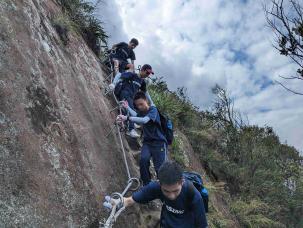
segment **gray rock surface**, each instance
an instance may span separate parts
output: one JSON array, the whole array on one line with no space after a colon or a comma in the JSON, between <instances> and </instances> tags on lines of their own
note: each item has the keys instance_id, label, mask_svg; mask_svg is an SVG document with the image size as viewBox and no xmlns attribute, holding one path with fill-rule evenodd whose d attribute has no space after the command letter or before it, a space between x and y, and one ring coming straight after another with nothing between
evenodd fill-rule
<instances>
[{"instance_id":1,"label":"gray rock surface","mask_svg":"<svg viewBox=\"0 0 303 228\"><path fill-rule=\"evenodd\" d=\"M106 138L114 118L109 112L113 105L103 96L100 90L100 84L104 76L97 59L79 35L74 31L70 31L68 44L64 45L53 26L53 19L62 16L60 7L52 0L1 0L0 5L0 190L0 227L95 227L99 219L108 214L101 207L104 195L116 191L121 191L125 186L127 178L120 148L117 137L113 134ZM140 219L138 208L126 210L119 220L116 227L137 227ZM132 173L137 174L131 158L130 159Z\"/></svg>"}]
</instances>

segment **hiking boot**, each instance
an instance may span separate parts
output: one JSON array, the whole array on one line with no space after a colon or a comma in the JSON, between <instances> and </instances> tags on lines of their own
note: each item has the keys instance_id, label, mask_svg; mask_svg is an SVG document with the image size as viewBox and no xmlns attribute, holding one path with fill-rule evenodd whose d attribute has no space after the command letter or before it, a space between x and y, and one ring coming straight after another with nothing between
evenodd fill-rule
<instances>
[{"instance_id":1,"label":"hiking boot","mask_svg":"<svg viewBox=\"0 0 303 228\"><path fill-rule=\"evenodd\" d=\"M127 135L133 138L138 138L141 136L135 131L137 130L133 129L131 130L126 132L126 136Z\"/></svg>"}]
</instances>

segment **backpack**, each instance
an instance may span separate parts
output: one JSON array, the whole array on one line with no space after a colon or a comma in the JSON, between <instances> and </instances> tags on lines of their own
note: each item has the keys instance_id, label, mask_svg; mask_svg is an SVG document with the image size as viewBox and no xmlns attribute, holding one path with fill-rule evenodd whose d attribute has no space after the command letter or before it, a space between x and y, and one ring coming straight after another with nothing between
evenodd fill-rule
<instances>
[{"instance_id":1,"label":"backpack","mask_svg":"<svg viewBox=\"0 0 303 228\"><path fill-rule=\"evenodd\" d=\"M188 172L184 171L183 173L183 177L187 180L189 180L192 184L189 185L189 195L188 202L191 203L193 199L194 195L194 186L199 192L203 200L204 208L206 213L208 213L208 199L209 201L208 193L207 189L203 186L203 183L201 175L197 173L193 172Z\"/></svg>"},{"instance_id":2,"label":"backpack","mask_svg":"<svg viewBox=\"0 0 303 228\"><path fill-rule=\"evenodd\" d=\"M132 75L131 74L133 73L127 72L123 72L122 74L121 72L121 77L119 82L116 85L114 91L115 96L118 98L120 97L120 94L121 92L124 88L125 84L131 84L131 83L133 79L133 75ZM130 77L129 75L130 75L131 75Z\"/></svg>"},{"instance_id":3,"label":"backpack","mask_svg":"<svg viewBox=\"0 0 303 228\"><path fill-rule=\"evenodd\" d=\"M114 89L114 93L117 98L118 99L119 99L121 91L122 91L123 87L123 82L121 81L116 84Z\"/></svg>"},{"instance_id":4,"label":"backpack","mask_svg":"<svg viewBox=\"0 0 303 228\"><path fill-rule=\"evenodd\" d=\"M167 141L168 145L171 145L173 141L174 137L173 130L173 124L170 118L166 115L163 115L158 109L159 117L160 115L161 128Z\"/></svg>"}]
</instances>

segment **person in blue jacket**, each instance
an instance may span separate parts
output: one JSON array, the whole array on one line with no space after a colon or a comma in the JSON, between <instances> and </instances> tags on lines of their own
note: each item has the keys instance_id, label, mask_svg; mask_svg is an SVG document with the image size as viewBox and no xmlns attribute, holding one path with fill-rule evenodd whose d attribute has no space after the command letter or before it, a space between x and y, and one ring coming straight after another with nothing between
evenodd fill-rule
<instances>
[{"instance_id":1,"label":"person in blue jacket","mask_svg":"<svg viewBox=\"0 0 303 228\"><path fill-rule=\"evenodd\" d=\"M149 74L154 74L152 67L148 64L144 64L141 68L139 74L138 74L131 72L125 72L121 74L116 75L116 76L112 84L113 84L114 93L119 101L124 101L125 99L128 103L129 107L133 110L134 110L133 101L135 95L138 91L142 91L143 92L149 97L149 95L147 91L147 87L145 79L151 75ZM129 128L127 134L133 138L139 138L140 136L136 131L134 127L134 122L130 120L129 124Z\"/></svg>"},{"instance_id":2,"label":"person in blue jacket","mask_svg":"<svg viewBox=\"0 0 303 228\"><path fill-rule=\"evenodd\" d=\"M162 228L207 228L207 220L201 195L196 188L192 186L191 182L183 178L183 171L175 162L167 161L160 167L158 175L159 181L150 182L148 185L144 186L130 197L124 198L124 206L127 207L132 205L135 203L140 203L144 204L156 199L160 199L163 204L161 214L160 223ZM189 197L191 187L193 187L194 189L194 197Z\"/></svg>"},{"instance_id":3,"label":"person in blue jacket","mask_svg":"<svg viewBox=\"0 0 303 228\"><path fill-rule=\"evenodd\" d=\"M167 158L167 140L162 130L159 112L150 97L148 93L146 94L141 91L136 93L134 99L134 103L139 113L136 112L127 105L127 102L124 103L125 107L128 109L130 116L120 115L117 118L118 121L124 121L128 120L138 124L143 124L143 145L141 149L140 166L140 174L143 185L147 185L151 180L151 175L149 170L150 166L150 160L152 157L154 166L156 173Z\"/></svg>"}]
</instances>

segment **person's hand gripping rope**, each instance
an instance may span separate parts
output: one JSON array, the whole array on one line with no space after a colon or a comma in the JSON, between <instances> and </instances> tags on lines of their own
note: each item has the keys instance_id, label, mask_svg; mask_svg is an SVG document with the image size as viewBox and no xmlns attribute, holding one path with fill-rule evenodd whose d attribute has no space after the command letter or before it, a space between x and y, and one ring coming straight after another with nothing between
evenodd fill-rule
<instances>
[{"instance_id":1,"label":"person's hand gripping rope","mask_svg":"<svg viewBox=\"0 0 303 228\"><path fill-rule=\"evenodd\" d=\"M103 204L104 207L109 210L112 210L113 206L116 206L116 211L117 211L125 205L122 204L124 204L121 198L115 199L109 196L105 196L105 200Z\"/></svg>"},{"instance_id":2,"label":"person's hand gripping rope","mask_svg":"<svg viewBox=\"0 0 303 228\"><path fill-rule=\"evenodd\" d=\"M121 115L118 115L116 119L117 123L124 123L122 122L127 121L129 120L129 116L124 115L120 114ZM124 100L125 101L121 101L121 106L127 110L128 108L128 102Z\"/></svg>"}]
</instances>

